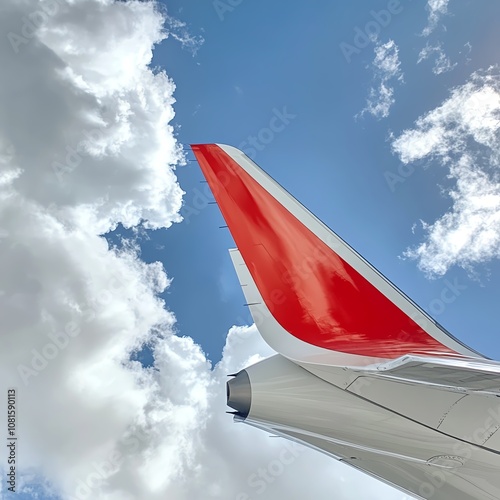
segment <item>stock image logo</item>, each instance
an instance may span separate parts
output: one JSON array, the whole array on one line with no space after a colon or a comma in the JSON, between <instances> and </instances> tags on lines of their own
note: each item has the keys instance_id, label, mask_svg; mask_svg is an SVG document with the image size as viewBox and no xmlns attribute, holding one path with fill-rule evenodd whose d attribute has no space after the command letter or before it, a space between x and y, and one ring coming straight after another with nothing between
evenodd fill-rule
<instances>
[{"instance_id":1,"label":"stock image logo","mask_svg":"<svg viewBox=\"0 0 500 500\"><path fill-rule=\"evenodd\" d=\"M360 54L363 49L376 40L378 36L391 22L394 16L399 14L404 10L399 0L390 0L386 8L379 11L370 10L371 19L361 28L357 25L354 29L354 36L352 40L348 42L344 41L340 43L340 49L346 61L350 63L354 55Z\"/></svg>"}]
</instances>

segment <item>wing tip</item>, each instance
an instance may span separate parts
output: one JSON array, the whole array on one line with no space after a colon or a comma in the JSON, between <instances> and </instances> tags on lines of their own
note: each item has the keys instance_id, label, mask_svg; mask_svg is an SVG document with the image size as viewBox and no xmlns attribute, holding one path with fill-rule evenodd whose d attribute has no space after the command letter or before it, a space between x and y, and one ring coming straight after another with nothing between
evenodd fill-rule
<instances>
[{"instance_id":1,"label":"wing tip","mask_svg":"<svg viewBox=\"0 0 500 500\"><path fill-rule=\"evenodd\" d=\"M225 151L229 151L240 154L244 154L244 152L234 146L228 144L220 143L199 143L195 144L190 144L190 148L194 151L201 151L213 148L213 147L217 147Z\"/></svg>"}]
</instances>

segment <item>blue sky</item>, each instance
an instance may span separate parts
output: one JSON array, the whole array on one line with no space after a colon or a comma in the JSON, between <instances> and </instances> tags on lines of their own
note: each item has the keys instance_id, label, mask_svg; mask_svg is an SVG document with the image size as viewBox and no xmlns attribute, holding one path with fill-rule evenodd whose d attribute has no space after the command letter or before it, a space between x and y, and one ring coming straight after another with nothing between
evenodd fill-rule
<instances>
[{"instance_id":1,"label":"blue sky","mask_svg":"<svg viewBox=\"0 0 500 500\"><path fill-rule=\"evenodd\" d=\"M455 2L431 35L421 36L429 14L420 2L397 2L388 25L380 28L379 43L396 42L403 81L394 80L394 103L387 118L362 113L371 87L377 82L373 67L375 42L359 49L355 44L356 27L363 29L374 19L372 13L387 9L387 1L373 2L368 9L357 4L320 2L313 7L302 1L284 8L281 3L243 2L234 7L220 5L222 21L213 3L165 2L169 13L184 20L192 34L206 39L194 56L171 38L155 50L155 63L167 69L176 84L175 125L181 143L216 142L249 148L248 139L268 125L276 109L294 116L289 123L255 154L255 161L459 339L491 357L500 357L496 322L491 318L499 291L498 262L494 260L475 265L471 272L454 265L444 276L429 279L417 267L415 260L401 258L405 249L421 242L424 234L419 221L434 222L452 205L445 192L451 185L446 171L430 158L405 168L398 156L391 151L391 134L398 136L418 118L444 101L453 87L463 84L473 72L497 62L497 53L489 49L498 43L494 20L500 8L491 2L474 9L475 23L470 22L472 2ZM189 163L176 171L184 192L183 222L167 231L154 232L141 245L145 260L161 260L173 281L165 300L177 317L179 334L193 336L215 363L219 360L229 326L250 322L227 251L232 243L216 205L207 205L209 193L196 163ZM420 51L427 45L440 45L455 68L434 75L432 57L417 64ZM436 301L449 283L459 285L457 299L444 306ZM357 52L348 52L343 43L355 48Z\"/></svg>"},{"instance_id":2,"label":"blue sky","mask_svg":"<svg viewBox=\"0 0 500 500\"><path fill-rule=\"evenodd\" d=\"M227 250L234 245L189 149L189 143L226 143L243 149L267 172L460 340L489 357L500 359L496 310L500 289L500 141L499 3L467 0L374 0L370 2L279 2L240 0L163 0L155 2L96 0L4 0L0 9L0 303L1 330L0 377L5 387L18 388L20 498L134 498L190 500L201 498L319 498L401 500L404 496L316 452L306 450L260 495L252 487L249 480L283 453L283 442L244 426L233 425L225 404L225 376L271 354L252 323ZM0 494L9 499L2 481Z\"/></svg>"}]
</instances>

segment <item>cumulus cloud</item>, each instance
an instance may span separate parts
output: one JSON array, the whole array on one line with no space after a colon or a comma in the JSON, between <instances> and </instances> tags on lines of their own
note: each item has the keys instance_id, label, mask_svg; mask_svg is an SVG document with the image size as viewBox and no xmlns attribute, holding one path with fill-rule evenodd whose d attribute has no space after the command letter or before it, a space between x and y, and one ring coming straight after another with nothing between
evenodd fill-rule
<instances>
[{"instance_id":1,"label":"cumulus cloud","mask_svg":"<svg viewBox=\"0 0 500 500\"><path fill-rule=\"evenodd\" d=\"M423 36L429 36L433 32L442 16L448 12L448 8L449 0L428 0L426 7L428 11L428 24L424 29L422 33Z\"/></svg>"},{"instance_id":2,"label":"cumulus cloud","mask_svg":"<svg viewBox=\"0 0 500 500\"><path fill-rule=\"evenodd\" d=\"M443 49L441 44L431 45L426 43L426 46L420 51L418 59L417 64L429 58L434 57L434 62L432 70L434 74L438 75L452 70L456 67L457 63L451 63L450 59L445 53Z\"/></svg>"},{"instance_id":3,"label":"cumulus cloud","mask_svg":"<svg viewBox=\"0 0 500 500\"><path fill-rule=\"evenodd\" d=\"M392 147L403 163L407 164L421 160L436 161L447 169L447 174L453 185L449 192L451 206L448 212L431 224L424 224L427 239L418 246L407 251L405 255L418 260L419 267L430 275L444 275L451 266L458 265L469 270L476 264L500 257L500 76L496 67L485 72L473 74L469 82L453 90L449 98L436 108L417 120L413 129L404 131L401 135L393 140Z\"/></svg>"},{"instance_id":4,"label":"cumulus cloud","mask_svg":"<svg viewBox=\"0 0 500 500\"><path fill-rule=\"evenodd\" d=\"M113 250L102 235L118 225L162 230L179 221L182 196L173 168L184 160L171 126L175 85L165 73L150 68L153 48L170 34L172 23L154 2L99 0L3 0L0 9L0 242L0 312L1 322L0 377L4 396L8 387L17 387L18 478L20 490L34 497L41 489L65 499L153 499L262 498L331 498L333 490L338 499L402 497L370 479L360 480L359 474L313 451L293 451L294 459L282 474L257 488L248 479L281 455L285 442L231 421L225 413L224 386L225 375L271 354L254 327L233 328L228 336L222 362L213 370L199 346L191 338L174 335L175 316L158 296L171 283L161 263L145 264L132 244ZM130 356L146 344L154 351L155 365L147 369ZM174 37L187 41L183 25ZM0 412L6 415L6 397L1 398ZM5 479L5 454L1 454L2 475Z\"/></svg>"},{"instance_id":5,"label":"cumulus cloud","mask_svg":"<svg viewBox=\"0 0 500 500\"><path fill-rule=\"evenodd\" d=\"M400 68L399 49L393 40L390 40L383 45L380 41L376 43L374 50L375 56L372 65L375 77L376 85L371 87L367 101L366 107L362 110L361 115L367 112L378 118L385 118L389 116L390 110L395 101L394 96L394 89L391 81L395 80L401 82L403 81L403 74Z\"/></svg>"},{"instance_id":6,"label":"cumulus cloud","mask_svg":"<svg viewBox=\"0 0 500 500\"><path fill-rule=\"evenodd\" d=\"M160 15L147 3L79 1L72 5L62 1L48 0L44 2L4 3L0 27L3 35L1 49L2 63L0 106L2 113L0 121L11 176L16 175L13 185L27 197L69 224L78 224L84 218L102 234L121 221L127 226L137 225L143 218L149 228L165 227L181 219L177 214L182 195L171 168L165 168L180 161L181 155L169 124L173 116L173 84L164 72L155 73L147 66L151 59L153 45L165 38ZM33 33L31 19L44 19L43 24ZM56 4L53 15L47 14L42 7Z\"/></svg>"}]
</instances>

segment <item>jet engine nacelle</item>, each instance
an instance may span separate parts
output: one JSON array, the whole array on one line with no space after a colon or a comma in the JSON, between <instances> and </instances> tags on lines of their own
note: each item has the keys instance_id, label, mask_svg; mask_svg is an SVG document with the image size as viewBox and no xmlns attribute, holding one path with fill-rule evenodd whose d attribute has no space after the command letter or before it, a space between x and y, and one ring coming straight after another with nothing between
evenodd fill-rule
<instances>
[{"instance_id":1,"label":"jet engine nacelle","mask_svg":"<svg viewBox=\"0 0 500 500\"><path fill-rule=\"evenodd\" d=\"M457 488L453 484L454 472L466 463L473 462L476 470L488 468L488 454L481 450L474 451L474 459L467 460L457 454L457 443L455 439L395 413L360 396L329 383L280 355L275 355L241 371L227 383L228 405L235 410L235 420L302 443L325 453L339 460L366 470L381 478L391 473L404 475L410 491L428 498L428 486L437 475L446 488L441 484L440 490L441 498L474 498L472 486L469 497L466 483Z\"/></svg>"},{"instance_id":2,"label":"jet engine nacelle","mask_svg":"<svg viewBox=\"0 0 500 500\"><path fill-rule=\"evenodd\" d=\"M389 441L380 443L380 435L374 432L374 426L383 419L379 414L380 410L374 405L323 380L280 355L276 355L257 363L241 371L227 383L227 404L235 410L235 420L274 432L315 447L321 443L321 448L331 448L329 454L335 457L341 457L335 447L339 445L355 449L370 450L372 446L378 453L380 445L390 448L395 446ZM352 458L353 454L350 450L347 454Z\"/></svg>"}]
</instances>

